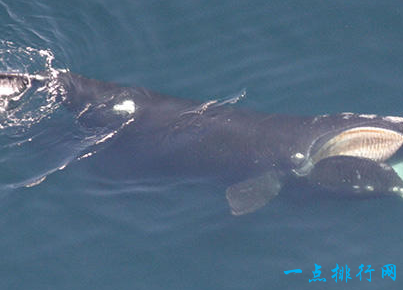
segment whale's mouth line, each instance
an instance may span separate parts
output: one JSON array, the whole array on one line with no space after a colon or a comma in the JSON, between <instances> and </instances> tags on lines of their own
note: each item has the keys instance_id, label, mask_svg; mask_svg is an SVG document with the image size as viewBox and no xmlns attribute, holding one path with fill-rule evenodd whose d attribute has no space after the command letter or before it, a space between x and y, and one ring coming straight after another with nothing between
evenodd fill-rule
<instances>
[{"instance_id":1,"label":"whale's mouth line","mask_svg":"<svg viewBox=\"0 0 403 290\"><path fill-rule=\"evenodd\" d=\"M396 130L387 129L382 127L362 126L350 128L343 131L324 142L317 138L309 149L313 149L318 142L323 142L323 144L313 152L309 150L307 157L302 163L299 168L293 169L293 173L298 177L303 177L309 175L317 163L325 159L332 157L344 156L365 159L375 162L381 166L386 165L395 171L399 177L403 182L403 134Z\"/></svg>"},{"instance_id":2,"label":"whale's mouth line","mask_svg":"<svg viewBox=\"0 0 403 290\"><path fill-rule=\"evenodd\" d=\"M386 164L392 168L398 175L402 180L403 182L403 145L397 152L388 159L384 161L378 161L371 158L352 155L347 154L333 155L336 156L344 156L361 158L366 159L377 162L379 165L384 164ZM317 162L321 161L313 162L311 158L308 158L300 168L292 170L298 176L304 176L308 175Z\"/></svg>"}]
</instances>

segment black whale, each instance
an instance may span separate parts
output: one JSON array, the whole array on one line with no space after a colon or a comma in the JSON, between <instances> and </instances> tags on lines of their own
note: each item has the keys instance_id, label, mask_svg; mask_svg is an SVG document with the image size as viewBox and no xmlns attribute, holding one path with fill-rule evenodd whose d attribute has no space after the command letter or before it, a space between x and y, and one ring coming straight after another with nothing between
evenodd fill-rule
<instances>
[{"instance_id":1,"label":"black whale","mask_svg":"<svg viewBox=\"0 0 403 290\"><path fill-rule=\"evenodd\" d=\"M321 187L330 191L365 197L385 195L403 195L403 182L394 169L399 162L400 148L403 143L403 118L346 113L313 117L299 116L272 115L235 108L224 102L212 101L200 104L194 101L160 95L141 88L127 88L86 78L68 73L59 72L57 79L64 89L63 104L75 113L86 126L107 126L121 122L123 117L131 122L113 139L114 145L105 149L110 162L132 170L126 174L162 173L176 176L189 175L215 178L227 185L226 195L233 214L239 215L251 212L261 207L278 194L284 182L293 177L306 179L311 185ZM4 98L15 98L35 82L45 82L46 78L14 74L1 74L0 81ZM118 157L117 150L127 152L123 159Z\"/></svg>"}]
</instances>

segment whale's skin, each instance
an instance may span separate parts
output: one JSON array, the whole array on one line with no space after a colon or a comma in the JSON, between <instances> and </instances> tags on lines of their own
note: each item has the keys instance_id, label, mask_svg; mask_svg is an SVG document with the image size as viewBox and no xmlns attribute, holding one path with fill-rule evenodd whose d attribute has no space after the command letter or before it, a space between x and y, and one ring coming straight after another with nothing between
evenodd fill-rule
<instances>
[{"instance_id":1,"label":"whale's skin","mask_svg":"<svg viewBox=\"0 0 403 290\"><path fill-rule=\"evenodd\" d=\"M227 197L233 214L238 215L254 211L265 204L279 192L283 183L290 178L304 178L312 185L321 187L334 192L344 192L351 195L367 197L400 193L403 187L402 181L385 160L375 160L370 155L325 156L319 160L315 160L315 154L330 144L343 144L329 141L342 133L357 130L354 140L360 140L362 135L360 127L376 135L371 142L382 142L382 133L391 134L396 148L401 145L399 137L403 131L403 118L347 113L331 115L311 116L270 115L216 102L201 103L193 100L169 97L141 88L129 88L89 79L69 73L60 73L58 79L63 85L66 93L63 97L64 106L77 113L80 122L86 126L107 126L120 120L122 114L132 114L132 121L111 141L114 145L106 147L98 161L107 164L98 164L97 168L114 168L109 173L116 172L116 176L130 178L145 174L165 174L171 176L189 176L215 179L228 186ZM129 100L135 109L129 112L121 112L115 107ZM362 144L366 147L368 142L364 140Z\"/></svg>"}]
</instances>

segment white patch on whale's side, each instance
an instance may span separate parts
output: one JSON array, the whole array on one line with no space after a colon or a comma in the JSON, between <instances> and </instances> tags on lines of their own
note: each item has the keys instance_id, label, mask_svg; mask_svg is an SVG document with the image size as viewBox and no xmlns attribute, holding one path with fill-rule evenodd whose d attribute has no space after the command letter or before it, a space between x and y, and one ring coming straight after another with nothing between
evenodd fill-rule
<instances>
[{"instance_id":1,"label":"white patch on whale's side","mask_svg":"<svg viewBox=\"0 0 403 290\"><path fill-rule=\"evenodd\" d=\"M395 193L400 197L403 198L403 188L401 187L395 186L391 188L388 190Z\"/></svg>"},{"instance_id":2,"label":"white patch on whale's side","mask_svg":"<svg viewBox=\"0 0 403 290\"><path fill-rule=\"evenodd\" d=\"M373 119L377 117L377 115L375 114L361 114L358 116L362 118Z\"/></svg>"},{"instance_id":3,"label":"white patch on whale's side","mask_svg":"<svg viewBox=\"0 0 403 290\"><path fill-rule=\"evenodd\" d=\"M322 118L326 118L330 116L329 114L323 114L325 115L320 115L315 117L312 121L311 123L313 124L317 122L318 120L319 122Z\"/></svg>"},{"instance_id":4,"label":"white patch on whale's side","mask_svg":"<svg viewBox=\"0 0 403 290\"><path fill-rule=\"evenodd\" d=\"M125 112L131 114L132 114L135 112L136 108L135 103L131 100L126 100L122 102L122 103L114 105L113 109L114 111Z\"/></svg>"},{"instance_id":5,"label":"white patch on whale's side","mask_svg":"<svg viewBox=\"0 0 403 290\"><path fill-rule=\"evenodd\" d=\"M403 117L391 116L385 116L387 117L383 117L383 120L392 122L393 123L403 123Z\"/></svg>"},{"instance_id":6,"label":"white patch on whale's side","mask_svg":"<svg viewBox=\"0 0 403 290\"><path fill-rule=\"evenodd\" d=\"M343 119L349 119L356 114L349 112L344 112L342 113L341 114Z\"/></svg>"},{"instance_id":7,"label":"white patch on whale's side","mask_svg":"<svg viewBox=\"0 0 403 290\"><path fill-rule=\"evenodd\" d=\"M368 191L374 191L374 187L372 185L368 185L364 188Z\"/></svg>"},{"instance_id":8,"label":"white patch on whale's side","mask_svg":"<svg viewBox=\"0 0 403 290\"><path fill-rule=\"evenodd\" d=\"M294 155L296 157L294 158L301 159L305 158L304 154L303 154L299 152Z\"/></svg>"}]
</instances>

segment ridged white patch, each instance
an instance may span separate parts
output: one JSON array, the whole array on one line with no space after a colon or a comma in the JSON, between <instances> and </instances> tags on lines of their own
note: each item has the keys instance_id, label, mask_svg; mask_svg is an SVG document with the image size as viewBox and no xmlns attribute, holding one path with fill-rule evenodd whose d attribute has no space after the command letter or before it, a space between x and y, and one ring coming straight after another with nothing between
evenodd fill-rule
<instances>
[{"instance_id":1,"label":"ridged white patch","mask_svg":"<svg viewBox=\"0 0 403 290\"><path fill-rule=\"evenodd\" d=\"M135 103L131 100L126 100L122 102L122 103L114 105L113 110L117 111L126 112L130 114L132 114L135 112L136 106L135 108Z\"/></svg>"}]
</instances>

